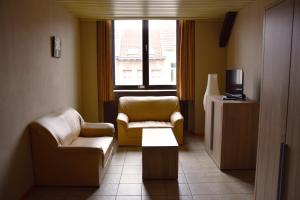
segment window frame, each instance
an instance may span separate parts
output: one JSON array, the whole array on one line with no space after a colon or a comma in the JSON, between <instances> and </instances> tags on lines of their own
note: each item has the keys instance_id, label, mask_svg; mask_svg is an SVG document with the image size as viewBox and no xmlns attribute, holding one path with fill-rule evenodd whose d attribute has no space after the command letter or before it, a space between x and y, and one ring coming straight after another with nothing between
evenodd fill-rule
<instances>
[{"instance_id":1,"label":"window frame","mask_svg":"<svg viewBox=\"0 0 300 200\"><path fill-rule=\"evenodd\" d=\"M112 79L114 87L114 90L176 90L176 84L174 85L149 85L149 33L149 20L142 20L142 70L143 84L141 85L116 85L115 82L115 30L114 21L116 20L112 20L112 75L113 75ZM178 20L176 20L176 38L177 36ZM177 38L176 40L176 58L177 56Z\"/></svg>"}]
</instances>

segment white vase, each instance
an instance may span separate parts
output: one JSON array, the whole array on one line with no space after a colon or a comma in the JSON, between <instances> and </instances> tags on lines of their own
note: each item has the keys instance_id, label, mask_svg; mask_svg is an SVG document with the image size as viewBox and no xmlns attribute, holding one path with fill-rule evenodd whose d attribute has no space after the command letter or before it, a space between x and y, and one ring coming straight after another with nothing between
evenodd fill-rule
<instances>
[{"instance_id":1,"label":"white vase","mask_svg":"<svg viewBox=\"0 0 300 200\"><path fill-rule=\"evenodd\" d=\"M208 74L208 77L206 90L204 96L203 103L204 109L206 112L207 101L207 97L209 96L216 95L220 95L220 93L218 85L218 78L217 74Z\"/></svg>"}]
</instances>

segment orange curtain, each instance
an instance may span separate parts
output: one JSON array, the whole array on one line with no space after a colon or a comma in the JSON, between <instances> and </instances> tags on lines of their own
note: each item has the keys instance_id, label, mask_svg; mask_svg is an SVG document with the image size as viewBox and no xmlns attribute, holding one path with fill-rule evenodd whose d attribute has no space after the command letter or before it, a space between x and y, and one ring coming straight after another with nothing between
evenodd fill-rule
<instances>
[{"instance_id":1,"label":"orange curtain","mask_svg":"<svg viewBox=\"0 0 300 200\"><path fill-rule=\"evenodd\" d=\"M110 20L105 20L101 21L97 21L97 70L98 92L98 100L101 101L112 101L114 98L113 90L112 69L112 21Z\"/></svg>"},{"instance_id":2,"label":"orange curtain","mask_svg":"<svg viewBox=\"0 0 300 200\"><path fill-rule=\"evenodd\" d=\"M179 20L178 24L177 37L177 64L176 68L177 72L177 95L180 100L194 100L194 90L195 56L195 21L185 20Z\"/></svg>"}]
</instances>

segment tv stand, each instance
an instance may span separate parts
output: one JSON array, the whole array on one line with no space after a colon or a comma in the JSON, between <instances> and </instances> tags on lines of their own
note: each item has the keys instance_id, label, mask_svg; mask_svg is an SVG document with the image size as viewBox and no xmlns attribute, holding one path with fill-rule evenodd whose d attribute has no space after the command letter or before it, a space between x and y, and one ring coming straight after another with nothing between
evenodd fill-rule
<instances>
[{"instance_id":1,"label":"tv stand","mask_svg":"<svg viewBox=\"0 0 300 200\"><path fill-rule=\"evenodd\" d=\"M220 169L255 169L256 160L257 138L258 128L258 111L259 107L257 102L249 99L241 100L223 100L222 96L209 96L207 99L207 107L205 115L205 146L208 153Z\"/></svg>"}]
</instances>

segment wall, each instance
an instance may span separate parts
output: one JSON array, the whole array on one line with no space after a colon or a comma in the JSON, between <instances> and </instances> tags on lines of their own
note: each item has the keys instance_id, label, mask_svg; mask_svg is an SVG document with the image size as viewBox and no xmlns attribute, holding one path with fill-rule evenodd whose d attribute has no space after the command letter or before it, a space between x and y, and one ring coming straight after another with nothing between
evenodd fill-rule
<instances>
[{"instance_id":1,"label":"wall","mask_svg":"<svg viewBox=\"0 0 300 200\"><path fill-rule=\"evenodd\" d=\"M221 94L224 90L224 72L226 64L226 48L219 48L219 35L221 31L222 26L222 22L214 21L211 22L207 21L197 21L195 29L195 43L196 41L195 50L195 95L194 116L195 120L194 125L194 129L197 135L198 134L204 135L204 129L205 115L203 107L203 97L206 89L207 81L207 77L209 73L217 73L218 75L219 87Z\"/></svg>"},{"instance_id":2,"label":"wall","mask_svg":"<svg viewBox=\"0 0 300 200\"><path fill-rule=\"evenodd\" d=\"M31 157L30 140L27 126L32 121L43 114L66 106L70 106L80 109L80 84L79 35L79 25L78 20L61 8L56 6L53 0L45 0L41 1L31 0L22 1L16 0L0 1L0 42L1 46L0 53L0 124L1 128L0 137L0 199L19 199L24 193L30 189L34 182ZM50 48L50 36L54 35L59 36L62 41L62 55L60 59L52 58Z\"/></svg>"},{"instance_id":3,"label":"wall","mask_svg":"<svg viewBox=\"0 0 300 200\"><path fill-rule=\"evenodd\" d=\"M263 25L263 1L256 1L247 8L243 9L239 12L233 28L231 36L227 48L227 69L236 68L242 68L244 71L244 92L247 97L254 99L259 99L260 89L260 78L262 66L262 47Z\"/></svg>"},{"instance_id":4,"label":"wall","mask_svg":"<svg viewBox=\"0 0 300 200\"><path fill-rule=\"evenodd\" d=\"M102 106L98 107L98 103L97 80L97 49L96 26L96 21L80 21L80 33L81 59L81 63L82 93L82 114L83 118L87 121L93 122L102 121L102 114L100 117L98 113L102 113Z\"/></svg>"},{"instance_id":5,"label":"wall","mask_svg":"<svg viewBox=\"0 0 300 200\"><path fill-rule=\"evenodd\" d=\"M245 78L244 92L248 98L259 100L260 94L260 87L261 77L263 62L262 58L263 44L263 31L264 9L270 5L275 4L281 0L257 0L250 5L239 12L233 28L231 36L227 46L227 69L236 68L242 68L244 71L244 80Z\"/></svg>"}]
</instances>

